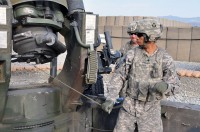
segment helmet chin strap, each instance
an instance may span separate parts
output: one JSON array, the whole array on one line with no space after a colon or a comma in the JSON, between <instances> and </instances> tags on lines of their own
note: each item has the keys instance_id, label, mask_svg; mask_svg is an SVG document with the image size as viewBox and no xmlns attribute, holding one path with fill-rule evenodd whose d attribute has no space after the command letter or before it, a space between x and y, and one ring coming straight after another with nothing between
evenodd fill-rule
<instances>
[{"instance_id":1,"label":"helmet chin strap","mask_svg":"<svg viewBox=\"0 0 200 132\"><path fill-rule=\"evenodd\" d=\"M138 46L141 47L143 49L144 49L146 45L147 45L149 41L149 37L145 34L143 35L144 39L144 43L141 45Z\"/></svg>"}]
</instances>

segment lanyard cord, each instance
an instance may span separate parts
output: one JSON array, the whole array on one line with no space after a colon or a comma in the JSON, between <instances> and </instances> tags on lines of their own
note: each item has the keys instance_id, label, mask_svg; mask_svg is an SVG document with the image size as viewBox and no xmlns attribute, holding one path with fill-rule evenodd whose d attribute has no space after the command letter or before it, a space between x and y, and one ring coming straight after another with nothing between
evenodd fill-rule
<instances>
[{"instance_id":1,"label":"lanyard cord","mask_svg":"<svg viewBox=\"0 0 200 132\"><path fill-rule=\"evenodd\" d=\"M56 78L54 78L57 82L58 81L72 90L83 96L88 99L100 106L101 106L101 104L93 99L83 94L70 86L60 80ZM31 65L33 66L41 71L47 75L53 78L51 75L43 70L39 68L35 65Z\"/></svg>"}]
</instances>

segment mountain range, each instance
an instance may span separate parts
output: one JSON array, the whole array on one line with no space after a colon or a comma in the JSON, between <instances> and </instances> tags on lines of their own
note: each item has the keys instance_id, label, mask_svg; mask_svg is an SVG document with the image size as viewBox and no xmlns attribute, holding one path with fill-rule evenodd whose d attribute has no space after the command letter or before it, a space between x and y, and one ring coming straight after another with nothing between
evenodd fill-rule
<instances>
[{"instance_id":1,"label":"mountain range","mask_svg":"<svg viewBox=\"0 0 200 132\"><path fill-rule=\"evenodd\" d=\"M196 27L200 27L200 17L185 18L174 16L170 16L172 15L168 16L160 16L160 18L166 18L166 19L178 21L192 24L192 26Z\"/></svg>"}]
</instances>

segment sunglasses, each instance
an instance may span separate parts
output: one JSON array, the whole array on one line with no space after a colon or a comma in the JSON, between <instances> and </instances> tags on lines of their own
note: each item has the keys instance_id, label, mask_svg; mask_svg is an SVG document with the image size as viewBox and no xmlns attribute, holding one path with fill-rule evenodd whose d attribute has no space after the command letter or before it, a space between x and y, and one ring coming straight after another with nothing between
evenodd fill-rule
<instances>
[{"instance_id":1,"label":"sunglasses","mask_svg":"<svg viewBox=\"0 0 200 132\"><path fill-rule=\"evenodd\" d=\"M138 37L143 37L144 35L144 33L133 33L129 35L136 35Z\"/></svg>"}]
</instances>

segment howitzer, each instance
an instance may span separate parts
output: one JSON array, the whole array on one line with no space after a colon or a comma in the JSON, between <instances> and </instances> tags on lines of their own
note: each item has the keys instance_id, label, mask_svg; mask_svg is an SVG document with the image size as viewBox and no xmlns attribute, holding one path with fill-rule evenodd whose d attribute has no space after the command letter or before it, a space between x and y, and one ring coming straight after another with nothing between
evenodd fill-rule
<instances>
[{"instance_id":1,"label":"howitzer","mask_svg":"<svg viewBox=\"0 0 200 132\"><path fill-rule=\"evenodd\" d=\"M7 132L7 131L42 132L65 132L90 131L90 129L80 125L82 113L76 109L82 106L82 103L80 99L83 94L85 84L91 84L96 83L97 77L97 63L95 47L98 34L97 26L98 16L92 13L86 13L84 7L82 0L4 0L0 0L0 13L1 17L0 22L0 55L0 94L1 98L0 105L0 131ZM15 85L9 85L11 73L11 62L19 62L30 63L35 65L49 62L51 63L51 67L49 83L44 83L34 82L34 84L26 84L22 81L19 83L15 81ZM56 61L57 56L66 51L67 49L67 54L63 68L57 76ZM58 39L58 34L61 34L65 40L65 44ZM82 124L92 125L84 120ZM11 55L12 47L14 52L16 53Z\"/></svg>"}]
</instances>

